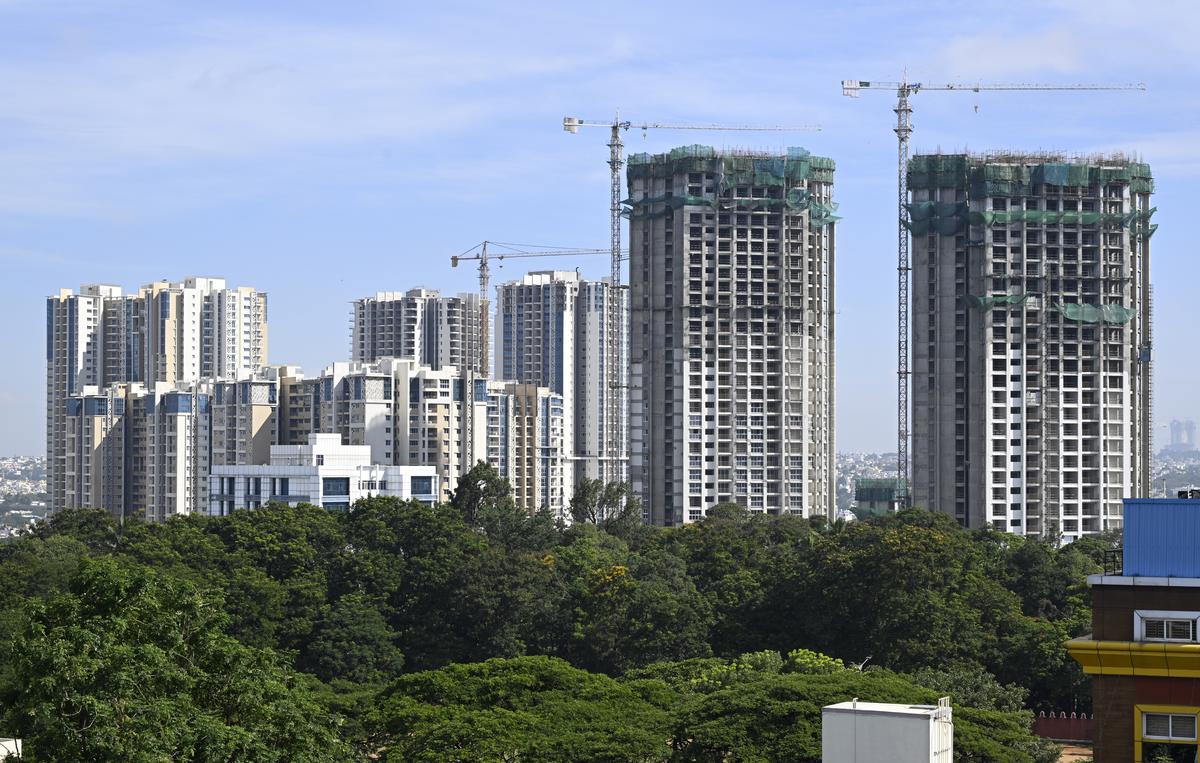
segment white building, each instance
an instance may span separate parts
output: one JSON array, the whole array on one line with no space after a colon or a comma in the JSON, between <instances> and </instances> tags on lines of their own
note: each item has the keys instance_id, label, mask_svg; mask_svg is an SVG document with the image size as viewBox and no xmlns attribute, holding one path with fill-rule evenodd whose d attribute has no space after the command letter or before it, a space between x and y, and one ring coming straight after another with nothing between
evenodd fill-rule
<instances>
[{"instance_id":1,"label":"white building","mask_svg":"<svg viewBox=\"0 0 1200 763\"><path fill-rule=\"evenodd\" d=\"M259 508L271 501L290 504L307 503L338 511L347 510L357 500L374 496L393 497L433 504L441 498L441 485L434 466L401 466L371 463L371 447L360 445L342 445L340 435L333 433L313 433L305 445L278 445L271 447L270 464L250 466L214 466L209 479L209 515L224 516L239 508Z\"/></svg>"},{"instance_id":2,"label":"white building","mask_svg":"<svg viewBox=\"0 0 1200 763\"><path fill-rule=\"evenodd\" d=\"M611 482L629 482L629 287L612 288L608 279L581 282L576 308L576 332L577 336L574 407L574 437L575 483L585 478Z\"/></svg>"},{"instance_id":3,"label":"white building","mask_svg":"<svg viewBox=\"0 0 1200 763\"><path fill-rule=\"evenodd\" d=\"M543 386L562 397L564 409L563 446L575 465L566 474L571 486L583 478L626 482L628 449L627 378L628 363L627 289L613 289L607 281L588 281L571 271L538 271L497 287L496 348L496 378Z\"/></svg>"},{"instance_id":4,"label":"white building","mask_svg":"<svg viewBox=\"0 0 1200 763\"><path fill-rule=\"evenodd\" d=\"M486 319L481 308L478 295L467 293L442 297L438 291L417 288L402 292L379 292L375 296L356 300L353 309L353 325L350 357L353 361L371 362L387 357L413 359L435 370L450 366L487 375Z\"/></svg>"},{"instance_id":5,"label":"white building","mask_svg":"<svg viewBox=\"0 0 1200 763\"><path fill-rule=\"evenodd\" d=\"M76 505L82 480L77 473L74 480L75 497L68 499L68 461L67 403L71 397L83 394L85 387L95 388L91 395L105 395L110 385L142 383L150 394L177 391L202 379L245 379L267 362L266 295L248 287L227 288L223 279L190 277L181 282L156 282L142 287L136 295L123 295L119 286L94 284L82 286L78 295L65 288L47 300L47 377L46 400L48 490L51 510ZM156 493L148 490L133 502L147 508L147 515L177 513L179 506L152 507L146 504ZM175 468L177 462L169 459L158 464L156 478L166 480L163 470ZM126 485L126 495L133 497L142 489ZM86 467L82 458L73 459L71 469Z\"/></svg>"},{"instance_id":6,"label":"white building","mask_svg":"<svg viewBox=\"0 0 1200 763\"><path fill-rule=\"evenodd\" d=\"M875 763L879 761L894 763L953 763L953 715L948 698L942 698L936 706L865 702L854 700L826 706L822 710L822 763Z\"/></svg>"},{"instance_id":7,"label":"white building","mask_svg":"<svg viewBox=\"0 0 1200 763\"><path fill-rule=\"evenodd\" d=\"M176 389L167 389L161 383L134 404L135 417L132 423L138 434L130 439L130 462L142 461L142 469L132 466L135 480L144 479L143 504L130 506L130 513L143 513L148 521L165 521L173 516L203 513L208 503L208 476L210 467L211 401L210 386L202 382L181 383Z\"/></svg>"},{"instance_id":8,"label":"white building","mask_svg":"<svg viewBox=\"0 0 1200 763\"><path fill-rule=\"evenodd\" d=\"M460 476L482 460L511 482L519 504L530 510L545 508L564 517L571 494L571 467L564 441L566 415L561 396L537 385L492 381L448 365L436 370L411 359L383 358L373 363L334 363L321 376L303 381L294 406L298 411L310 401L315 431L339 434L344 444L367 446L373 463L434 466L440 478L441 499L447 501Z\"/></svg>"}]
</instances>

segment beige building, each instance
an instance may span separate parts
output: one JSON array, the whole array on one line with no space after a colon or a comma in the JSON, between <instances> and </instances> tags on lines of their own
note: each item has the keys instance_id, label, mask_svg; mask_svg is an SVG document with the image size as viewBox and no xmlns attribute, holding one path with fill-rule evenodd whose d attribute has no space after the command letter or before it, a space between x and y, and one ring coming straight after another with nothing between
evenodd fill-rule
<instances>
[{"instance_id":1,"label":"beige building","mask_svg":"<svg viewBox=\"0 0 1200 763\"><path fill-rule=\"evenodd\" d=\"M267 363L267 295L250 287L227 288L224 279L190 277L181 282L155 282L142 287L138 295L144 304L146 379L149 383L164 382L170 384L202 378L236 379L245 377Z\"/></svg>"},{"instance_id":2,"label":"beige building","mask_svg":"<svg viewBox=\"0 0 1200 763\"><path fill-rule=\"evenodd\" d=\"M177 283L155 282L142 287L136 295L124 295L118 286L94 284L81 287L77 295L65 289L47 300L47 382L46 401L48 485L51 509L80 505L79 501L103 500L113 512L173 513L180 505L157 507L152 503L160 496L182 494L164 487L168 481L165 470L173 468L190 469L194 461L183 462L168 458L156 464L146 458L156 432L146 426L144 415L128 418L132 410L153 412L159 395L181 390L192 391L195 383L203 379L231 380L248 378L267 361L266 295L248 287L227 288L223 279L191 277ZM99 410L101 398L114 401L125 397L124 446L126 450L123 504L115 504L115 487L101 495L95 494L95 481L87 472L93 463L83 455L84 440L91 436L80 421L86 410ZM249 452L240 441L229 440L223 423L222 448L222 457L267 457L255 424ZM205 423L203 454L194 454L208 464L208 430ZM68 433L68 401L78 398L71 411L74 429ZM236 426L244 430L247 422L237 417Z\"/></svg>"},{"instance_id":3,"label":"beige building","mask_svg":"<svg viewBox=\"0 0 1200 763\"><path fill-rule=\"evenodd\" d=\"M67 289L60 290L58 295L47 298L46 331L46 425L47 489L52 509L70 505L67 493L67 419L66 402L71 396L83 394L86 387L98 389L120 379L105 374L111 365L106 363L106 349L110 355L116 352L109 345L119 345L117 336L106 342L105 315L112 307L123 303L120 286L92 284L82 286L78 295Z\"/></svg>"},{"instance_id":4,"label":"beige building","mask_svg":"<svg viewBox=\"0 0 1200 763\"><path fill-rule=\"evenodd\" d=\"M65 428L64 457L62 473L65 483L63 508L99 507L107 509L120 519L123 515L126 501L126 399L132 388L140 389L140 385L117 384L102 390L95 386L85 386L79 395L68 398L65 407Z\"/></svg>"},{"instance_id":5,"label":"beige building","mask_svg":"<svg viewBox=\"0 0 1200 763\"><path fill-rule=\"evenodd\" d=\"M270 456L270 448L279 442L279 417L280 381L275 368L267 368L261 373L239 381L216 381L212 383L211 420L212 465L249 465L268 463Z\"/></svg>"},{"instance_id":6,"label":"beige building","mask_svg":"<svg viewBox=\"0 0 1200 763\"><path fill-rule=\"evenodd\" d=\"M563 397L564 415L563 443L572 463L567 476L570 488L584 478L627 482L628 434L627 393L628 346L627 315L627 289L613 289L607 281L587 281L574 271L538 271L497 287L496 332L496 377L545 387Z\"/></svg>"},{"instance_id":7,"label":"beige building","mask_svg":"<svg viewBox=\"0 0 1200 763\"><path fill-rule=\"evenodd\" d=\"M354 304L350 359L357 362L371 362L387 357L412 359L435 370L450 366L486 376L488 365L486 317L482 312L478 295L467 293L443 297L438 291L418 288L402 292L379 292L373 297L359 299Z\"/></svg>"}]
</instances>

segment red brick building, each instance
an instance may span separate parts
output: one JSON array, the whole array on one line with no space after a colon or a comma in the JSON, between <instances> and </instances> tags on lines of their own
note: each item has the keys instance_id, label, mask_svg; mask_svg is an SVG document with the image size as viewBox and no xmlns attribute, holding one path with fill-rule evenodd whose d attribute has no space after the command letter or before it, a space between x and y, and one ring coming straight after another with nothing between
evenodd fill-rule
<instances>
[{"instance_id":1,"label":"red brick building","mask_svg":"<svg viewBox=\"0 0 1200 763\"><path fill-rule=\"evenodd\" d=\"M1177 760L1195 760L1198 742L1197 729L1200 713L1200 500L1136 500L1126 500L1123 563L1089 578L1093 610L1093 634L1067 642L1068 652L1093 679L1095 763L1142 763L1161 751L1167 751Z\"/></svg>"}]
</instances>

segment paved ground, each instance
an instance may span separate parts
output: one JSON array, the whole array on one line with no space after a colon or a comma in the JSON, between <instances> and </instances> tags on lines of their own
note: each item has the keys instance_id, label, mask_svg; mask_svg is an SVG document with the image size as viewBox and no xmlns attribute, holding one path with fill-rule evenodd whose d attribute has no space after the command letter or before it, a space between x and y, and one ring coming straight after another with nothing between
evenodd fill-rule
<instances>
[{"instance_id":1,"label":"paved ground","mask_svg":"<svg viewBox=\"0 0 1200 763\"><path fill-rule=\"evenodd\" d=\"M1091 747L1084 747L1071 745L1064 747L1060 759L1060 763L1071 763L1083 760L1091 760L1093 752Z\"/></svg>"}]
</instances>

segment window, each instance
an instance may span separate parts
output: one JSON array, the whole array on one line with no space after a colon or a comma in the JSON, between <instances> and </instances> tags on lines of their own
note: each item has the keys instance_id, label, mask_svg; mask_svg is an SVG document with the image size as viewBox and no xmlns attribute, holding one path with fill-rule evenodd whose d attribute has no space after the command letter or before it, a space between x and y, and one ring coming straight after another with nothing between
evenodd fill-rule
<instances>
[{"instance_id":1,"label":"window","mask_svg":"<svg viewBox=\"0 0 1200 763\"><path fill-rule=\"evenodd\" d=\"M1184 620L1153 618L1143 619L1143 641L1195 641L1195 622L1191 620Z\"/></svg>"},{"instance_id":2,"label":"window","mask_svg":"<svg viewBox=\"0 0 1200 763\"><path fill-rule=\"evenodd\" d=\"M1196 740L1196 718L1195 714L1145 713L1142 716L1143 726L1143 737L1149 739L1192 741Z\"/></svg>"},{"instance_id":3,"label":"window","mask_svg":"<svg viewBox=\"0 0 1200 763\"><path fill-rule=\"evenodd\" d=\"M1146 642L1180 642L1193 643L1197 641L1197 623L1200 618L1200 612L1177 611L1135 610L1134 635L1136 640Z\"/></svg>"},{"instance_id":4,"label":"window","mask_svg":"<svg viewBox=\"0 0 1200 763\"><path fill-rule=\"evenodd\" d=\"M434 478L430 476L412 476L410 483L410 491L413 496L421 496L430 495L434 493L433 485Z\"/></svg>"},{"instance_id":5,"label":"window","mask_svg":"<svg viewBox=\"0 0 1200 763\"><path fill-rule=\"evenodd\" d=\"M322 491L325 496L349 496L350 492L350 481L348 477L342 478L331 478L327 477L322 479Z\"/></svg>"}]
</instances>

